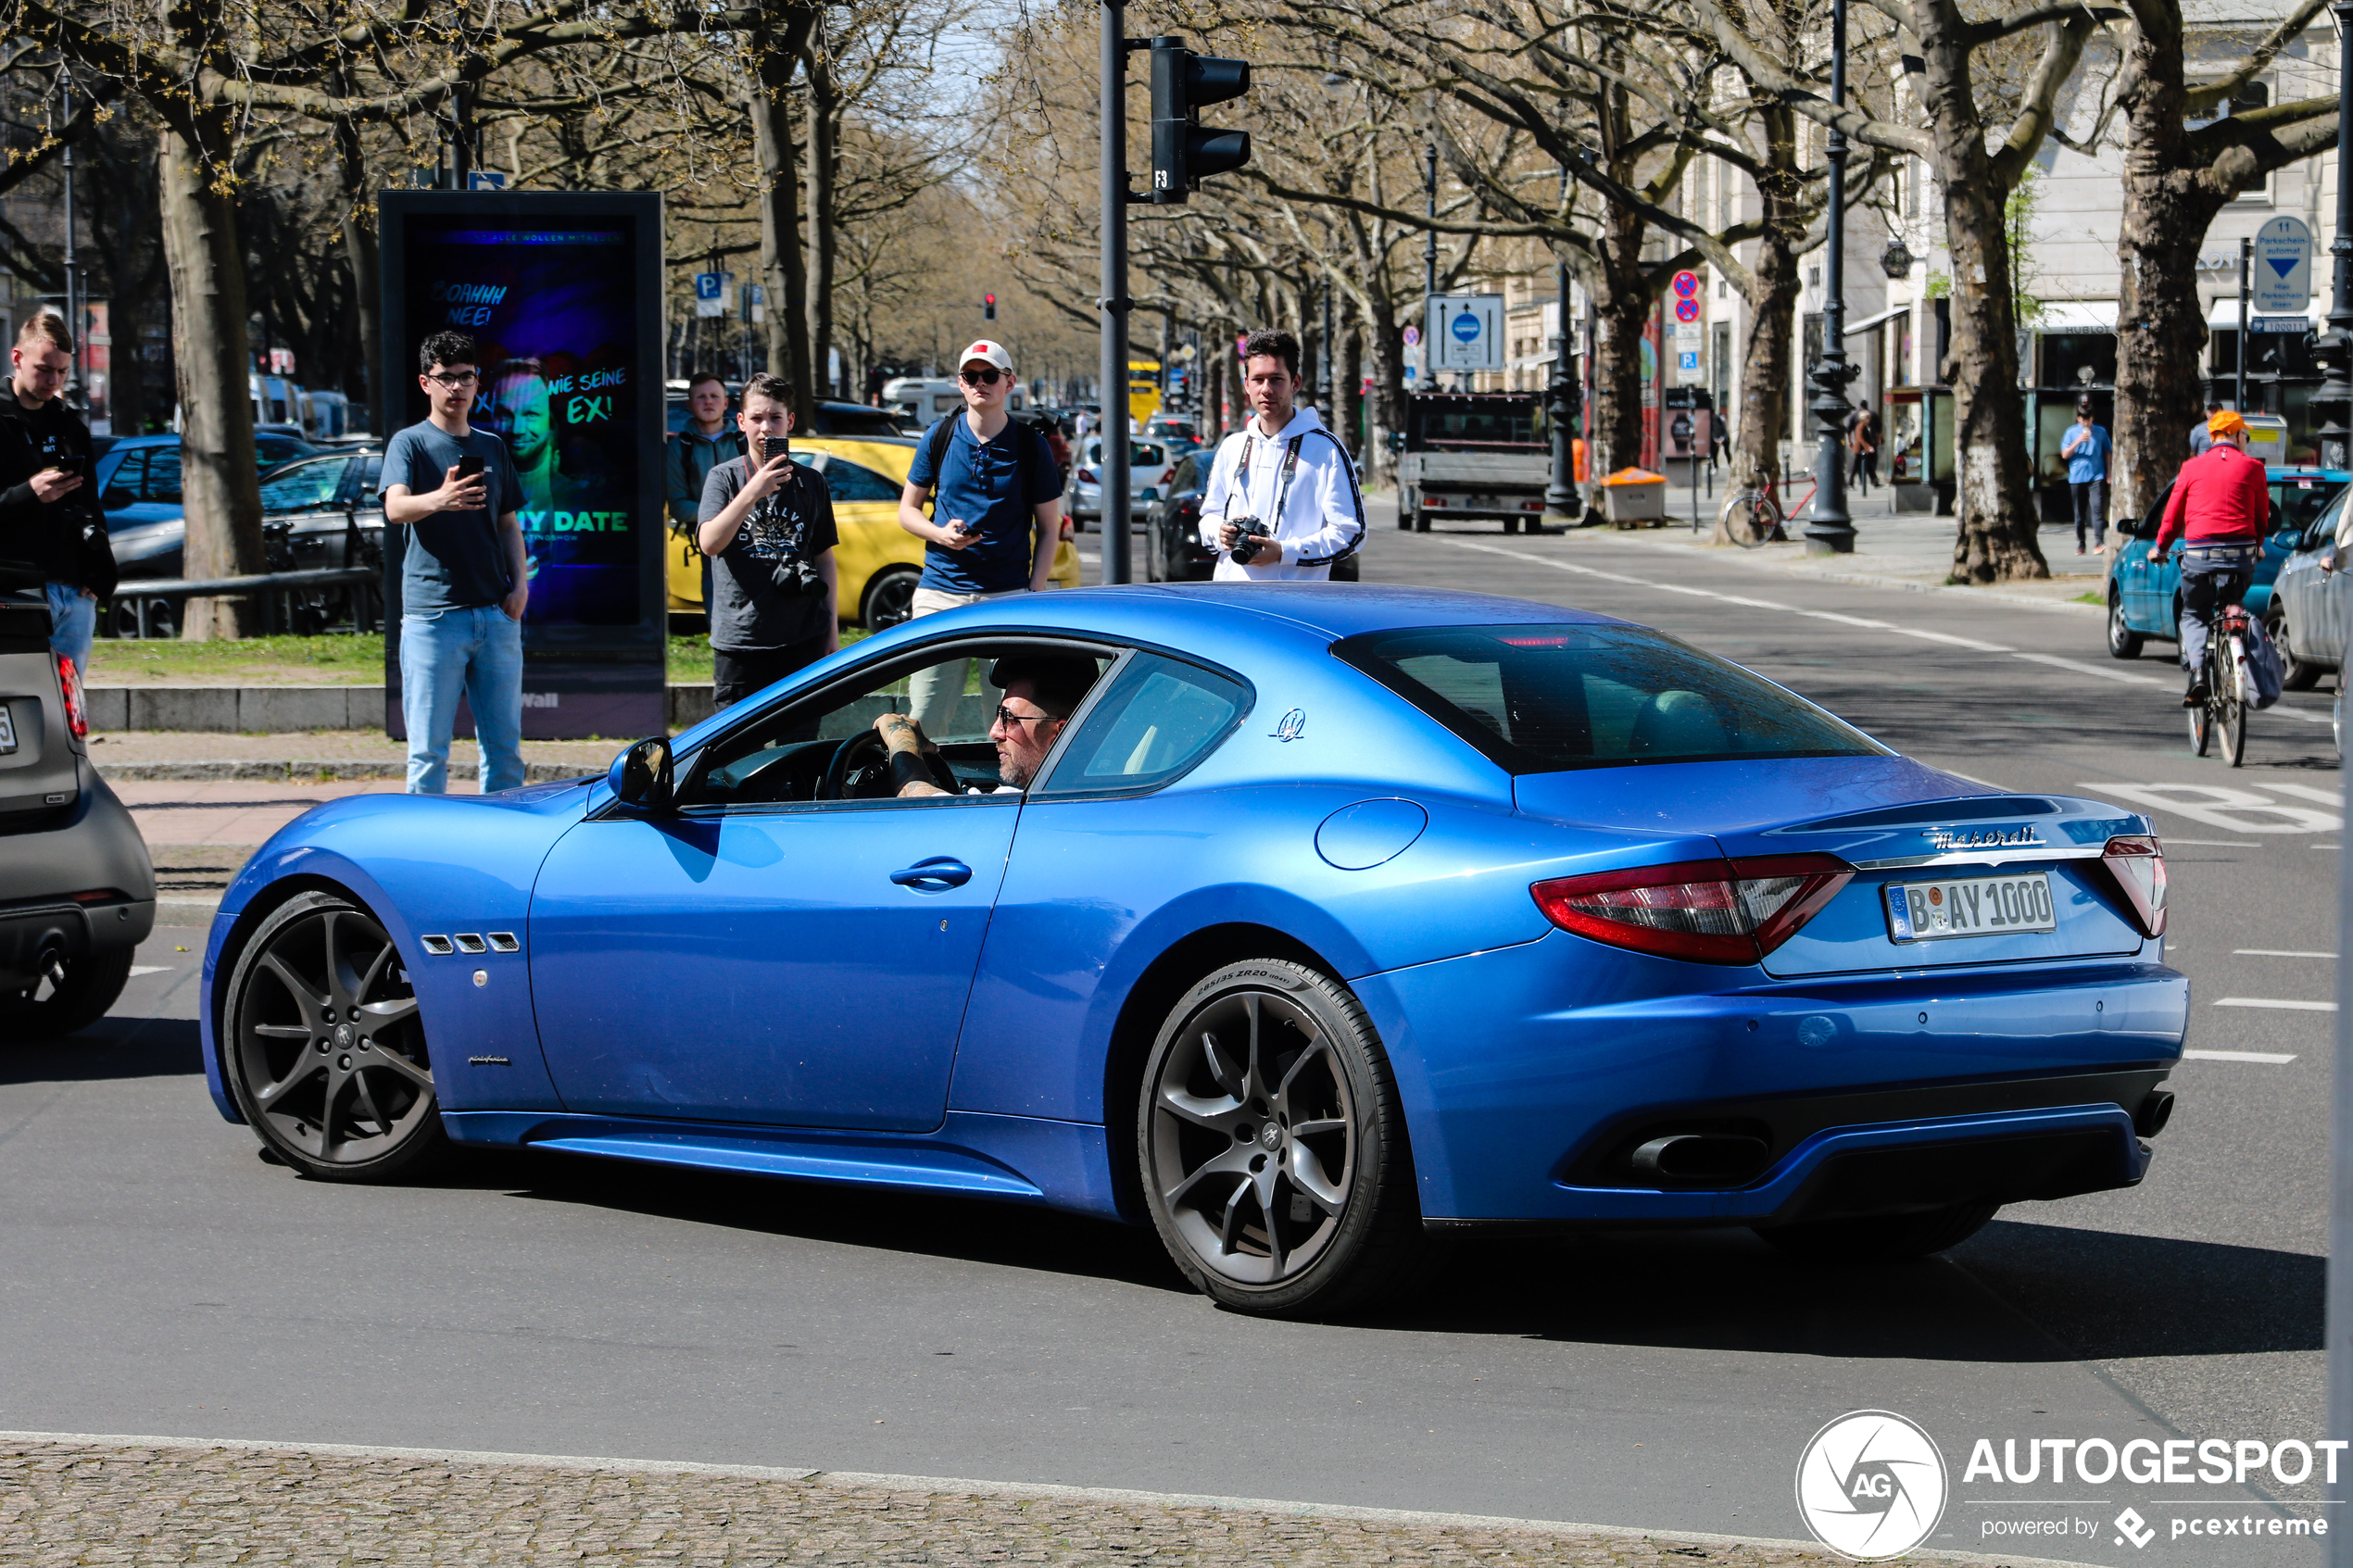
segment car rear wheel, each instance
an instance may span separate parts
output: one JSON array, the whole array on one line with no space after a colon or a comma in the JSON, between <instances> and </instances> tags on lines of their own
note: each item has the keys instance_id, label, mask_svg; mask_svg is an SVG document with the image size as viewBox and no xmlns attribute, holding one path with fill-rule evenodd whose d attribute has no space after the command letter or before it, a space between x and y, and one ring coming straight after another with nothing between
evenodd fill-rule
<instances>
[{"instance_id":1,"label":"car rear wheel","mask_svg":"<svg viewBox=\"0 0 2353 1568\"><path fill-rule=\"evenodd\" d=\"M909 620L912 615L912 599L920 582L920 571L912 568L901 567L876 573L867 585L861 608L861 623L871 633L878 633Z\"/></svg>"},{"instance_id":2,"label":"car rear wheel","mask_svg":"<svg viewBox=\"0 0 2353 1568\"><path fill-rule=\"evenodd\" d=\"M222 1022L221 1064L233 1096L269 1152L305 1175L347 1182L384 1182L420 1174L445 1157L449 1146L438 1111L429 1050L405 962L382 925L361 908L332 893L301 893L268 917L234 966Z\"/></svg>"},{"instance_id":3,"label":"car rear wheel","mask_svg":"<svg viewBox=\"0 0 2353 1568\"><path fill-rule=\"evenodd\" d=\"M2111 586L2108 596L2108 650L2112 658L2120 659L2133 659L2139 657L2145 645L2144 635L2133 631L2126 620L2120 591Z\"/></svg>"},{"instance_id":4,"label":"car rear wheel","mask_svg":"<svg viewBox=\"0 0 2353 1568\"><path fill-rule=\"evenodd\" d=\"M1406 1128L1390 1070L1369 1019L1353 996L1333 979L1289 960L1256 960L1227 965L1194 985L1171 1011L1147 1062L1139 1110L1139 1148L1148 1207L1170 1258L1196 1288L1234 1310L1268 1316L1326 1314L1366 1301L1398 1286L1423 1248Z\"/></svg>"},{"instance_id":5,"label":"car rear wheel","mask_svg":"<svg viewBox=\"0 0 2353 1568\"><path fill-rule=\"evenodd\" d=\"M17 991L0 991L0 1035L26 1044L52 1040L73 1035L105 1015L126 985L133 955L132 948L125 947L72 958L55 959L32 986Z\"/></svg>"},{"instance_id":6,"label":"car rear wheel","mask_svg":"<svg viewBox=\"0 0 2353 1568\"><path fill-rule=\"evenodd\" d=\"M2000 1205L1989 1202L1957 1204L1927 1212L1815 1222L1778 1227L1759 1227L1755 1234L1772 1246L1790 1254L1817 1261L1881 1263L1910 1261L1947 1249L1976 1235L1994 1216Z\"/></svg>"}]
</instances>

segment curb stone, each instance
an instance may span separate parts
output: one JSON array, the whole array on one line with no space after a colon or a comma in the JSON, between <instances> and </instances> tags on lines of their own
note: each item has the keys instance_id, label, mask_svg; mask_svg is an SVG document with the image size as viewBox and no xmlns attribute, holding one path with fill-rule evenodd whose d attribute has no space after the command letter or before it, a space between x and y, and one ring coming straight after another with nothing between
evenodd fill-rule
<instances>
[{"instance_id":1,"label":"curb stone","mask_svg":"<svg viewBox=\"0 0 2353 1568\"><path fill-rule=\"evenodd\" d=\"M1816 1543L1775 1538L1480 1515L1175 1493L781 1467L263 1440L0 1431L0 1444L130 1451L94 1454L55 1453L31 1456L46 1463L81 1458L131 1461L157 1459L160 1452L272 1454L362 1461L405 1461L451 1466L495 1466L592 1474L727 1478L803 1487L1162 1510L1188 1509L1281 1520L1331 1519L1406 1530L1507 1533L1512 1535L1636 1543L1677 1543L1667 1549L1706 1548L1806 1553L1808 1561L1830 1563L1835 1555ZM2021 1568L2089 1568L2080 1562L1950 1551L1902 1561Z\"/></svg>"},{"instance_id":2,"label":"curb stone","mask_svg":"<svg viewBox=\"0 0 2353 1568\"><path fill-rule=\"evenodd\" d=\"M112 782L273 782L298 783L346 780L405 779L406 760L330 759L214 759L210 760L95 764L99 775ZM601 775L602 769L559 762L531 761L525 764L527 784Z\"/></svg>"}]
</instances>

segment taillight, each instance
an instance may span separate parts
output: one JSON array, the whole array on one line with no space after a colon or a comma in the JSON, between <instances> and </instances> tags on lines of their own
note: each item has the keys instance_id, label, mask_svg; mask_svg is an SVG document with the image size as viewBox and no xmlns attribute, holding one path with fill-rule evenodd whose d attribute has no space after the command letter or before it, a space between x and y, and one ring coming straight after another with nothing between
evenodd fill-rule
<instances>
[{"instance_id":1,"label":"taillight","mask_svg":"<svg viewBox=\"0 0 2353 1568\"><path fill-rule=\"evenodd\" d=\"M1785 942L1829 902L1855 873L1843 862L1826 855L1800 855L1735 860L1707 859L1549 880L1532 884L1531 893L1548 919L1563 929L1610 945L1694 961L1753 965Z\"/></svg>"},{"instance_id":2,"label":"taillight","mask_svg":"<svg viewBox=\"0 0 2353 1568\"><path fill-rule=\"evenodd\" d=\"M1098 475L1092 470L1082 467L1077 470L1076 477L1079 482L1091 484L1098 482Z\"/></svg>"},{"instance_id":3,"label":"taillight","mask_svg":"<svg viewBox=\"0 0 2353 1568\"><path fill-rule=\"evenodd\" d=\"M2133 911L2136 922L2147 936L2156 937L2165 933L2168 875L2159 842L2154 835L2133 835L2109 838L2103 852L2102 862Z\"/></svg>"},{"instance_id":4,"label":"taillight","mask_svg":"<svg viewBox=\"0 0 2353 1568\"><path fill-rule=\"evenodd\" d=\"M76 739L86 738L88 732L87 711L80 673L69 657L59 655L57 659L67 722L71 734Z\"/></svg>"}]
</instances>

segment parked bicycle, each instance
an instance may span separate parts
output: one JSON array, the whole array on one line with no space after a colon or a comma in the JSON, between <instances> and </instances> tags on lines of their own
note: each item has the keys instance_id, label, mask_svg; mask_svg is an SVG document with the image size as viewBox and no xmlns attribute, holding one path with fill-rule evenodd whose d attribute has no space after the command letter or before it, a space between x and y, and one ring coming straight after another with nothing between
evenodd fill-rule
<instances>
[{"instance_id":1,"label":"parked bicycle","mask_svg":"<svg viewBox=\"0 0 2353 1568\"><path fill-rule=\"evenodd\" d=\"M1743 547L1754 548L1769 542L1790 543L1785 526L1788 521L1804 516L1813 500L1817 484L1809 474L1801 495L1786 509L1780 496L1783 483L1768 473L1755 484L1730 495L1718 516L1726 534ZM1799 486L1793 479L1785 486L1794 492Z\"/></svg>"}]
</instances>

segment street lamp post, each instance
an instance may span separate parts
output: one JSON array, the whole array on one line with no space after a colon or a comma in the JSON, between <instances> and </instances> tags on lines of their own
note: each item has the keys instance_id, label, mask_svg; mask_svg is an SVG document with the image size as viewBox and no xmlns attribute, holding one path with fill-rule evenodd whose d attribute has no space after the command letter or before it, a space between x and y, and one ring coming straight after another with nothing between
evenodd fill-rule
<instances>
[{"instance_id":1,"label":"street lamp post","mask_svg":"<svg viewBox=\"0 0 2353 1568\"><path fill-rule=\"evenodd\" d=\"M1826 282L1823 347L1811 374L1814 391L1809 408L1818 423L1817 483L1806 533L1806 552L1813 557L1854 552L1855 532L1847 508L1844 486L1845 420L1849 410L1844 390L1856 372L1847 362L1843 343L1845 308L1843 297L1844 179L1848 143L1834 120L1827 142L1828 187ZM1845 106L1846 0L1833 0L1831 101L1834 115Z\"/></svg>"},{"instance_id":2,"label":"street lamp post","mask_svg":"<svg viewBox=\"0 0 2353 1568\"><path fill-rule=\"evenodd\" d=\"M1544 496L1545 521L1566 524L1582 514L1582 499L1575 486L1573 445L1581 401L1570 355L1570 274L1565 258L1556 257L1556 331L1552 340L1553 364L1545 405L1551 438L1552 473ZM1570 175L1565 164L1561 171L1562 207L1567 209Z\"/></svg>"},{"instance_id":3,"label":"street lamp post","mask_svg":"<svg viewBox=\"0 0 2353 1568\"><path fill-rule=\"evenodd\" d=\"M1426 211L1431 224L1426 231L1424 250L1425 269L1425 305L1422 332L1424 391L1437 390L1436 370L1438 352L1428 303L1438 291L1438 262L1439 249L1434 225L1438 208L1438 150L1432 142L1426 146L1425 172Z\"/></svg>"},{"instance_id":4,"label":"street lamp post","mask_svg":"<svg viewBox=\"0 0 2353 1568\"><path fill-rule=\"evenodd\" d=\"M76 244L76 185L73 150L70 136L72 112L70 79L61 78L59 95L59 134L67 139L61 152L63 194L65 316L74 346L64 397L68 406L78 409L87 407L83 371L86 325L82 319L82 280Z\"/></svg>"}]
</instances>

